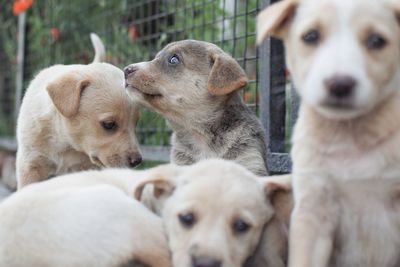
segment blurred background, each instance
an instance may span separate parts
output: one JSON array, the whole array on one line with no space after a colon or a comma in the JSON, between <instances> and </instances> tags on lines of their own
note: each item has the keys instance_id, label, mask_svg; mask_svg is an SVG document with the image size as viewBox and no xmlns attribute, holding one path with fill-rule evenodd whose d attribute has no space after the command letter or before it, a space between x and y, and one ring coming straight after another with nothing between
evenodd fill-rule
<instances>
[{"instance_id":1,"label":"blurred background","mask_svg":"<svg viewBox=\"0 0 400 267\"><path fill-rule=\"evenodd\" d=\"M297 101L292 92L285 67L282 44L276 40L268 40L258 49L255 44L256 30L255 24L256 16L261 9L274 1L264 0L102 0L97 1L21 0L8 1L0 0L0 150L13 154L16 148L15 135L15 121L22 96L30 81L39 70L54 64L91 63L94 53L89 37L90 32L96 32L106 45L107 61L121 68L131 63L150 60L164 46L170 42L189 38L207 41L217 44L236 59L245 70L250 80L249 84L242 94L244 101L260 118L266 130L269 150L269 169L275 172L287 172L290 168L290 162L287 155L289 148L288 138L297 112ZM143 111L139 125L137 135L145 154L145 167L168 160L171 130L163 119L158 115L149 111ZM20 50L18 57L18 46Z\"/></svg>"}]
</instances>

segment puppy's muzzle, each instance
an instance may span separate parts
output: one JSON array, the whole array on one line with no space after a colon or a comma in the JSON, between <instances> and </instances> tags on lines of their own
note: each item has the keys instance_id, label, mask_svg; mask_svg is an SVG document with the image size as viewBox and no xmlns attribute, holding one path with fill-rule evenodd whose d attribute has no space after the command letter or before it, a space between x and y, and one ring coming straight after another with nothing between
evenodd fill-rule
<instances>
[{"instance_id":1,"label":"puppy's muzzle","mask_svg":"<svg viewBox=\"0 0 400 267\"><path fill-rule=\"evenodd\" d=\"M214 258L203 256L195 257L197 256L192 256L192 267L221 267L222 263L223 262L219 260Z\"/></svg>"}]
</instances>

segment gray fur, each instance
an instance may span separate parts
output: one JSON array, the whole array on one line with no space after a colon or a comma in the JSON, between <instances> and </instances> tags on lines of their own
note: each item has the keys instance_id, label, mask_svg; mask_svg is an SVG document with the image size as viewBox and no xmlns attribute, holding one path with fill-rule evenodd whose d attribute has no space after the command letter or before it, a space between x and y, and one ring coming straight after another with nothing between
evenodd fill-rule
<instances>
[{"instance_id":1,"label":"gray fur","mask_svg":"<svg viewBox=\"0 0 400 267\"><path fill-rule=\"evenodd\" d=\"M174 132L172 138L172 143L171 160L180 165L189 165L208 157L217 157L235 161L240 164L246 167L254 173L261 176L267 175L267 170L265 166L266 158L266 147L264 131L258 119L252 111L245 105L237 92L231 95L229 99L221 105L220 110L214 111L218 115L196 127L198 132L204 137L204 143L209 147L210 151L209 155L205 155L204 150L193 142L192 129L188 130L187 128L171 123Z\"/></svg>"},{"instance_id":2,"label":"gray fur","mask_svg":"<svg viewBox=\"0 0 400 267\"><path fill-rule=\"evenodd\" d=\"M139 100L142 104L164 116L174 130L172 141L171 161L180 165L188 165L207 158L222 158L232 160L246 167L255 174L264 176L268 174L266 167L266 148L264 131L257 117L244 103L238 91L247 84L247 77L243 70L235 60L214 44L192 40L186 40L169 44L159 52L154 60L130 65L125 68L127 90L129 94ZM179 57L179 64L169 64L170 57Z\"/></svg>"}]
</instances>

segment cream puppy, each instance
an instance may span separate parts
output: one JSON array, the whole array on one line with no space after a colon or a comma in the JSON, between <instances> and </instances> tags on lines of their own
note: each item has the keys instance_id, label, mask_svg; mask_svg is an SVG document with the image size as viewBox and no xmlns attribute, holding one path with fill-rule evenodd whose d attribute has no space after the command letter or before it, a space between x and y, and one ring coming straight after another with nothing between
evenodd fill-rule
<instances>
[{"instance_id":1,"label":"cream puppy","mask_svg":"<svg viewBox=\"0 0 400 267\"><path fill-rule=\"evenodd\" d=\"M164 169L137 186L135 195L137 199L141 199L143 188L149 185L153 186L154 196L164 202L161 209L174 267L240 267L254 252L258 243L265 224L273 218L274 208L272 203L279 192L287 190L287 182L281 184L276 180L262 180L242 166L230 161L219 159L211 159L198 162L190 166L179 166L171 165L168 173Z\"/></svg>"},{"instance_id":2,"label":"cream puppy","mask_svg":"<svg viewBox=\"0 0 400 267\"><path fill-rule=\"evenodd\" d=\"M400 14L400 3L392 0L328 0L324 1L312 0L284 0L271 6L260 14L258 20L258 38L260 42L267 34L284 39L287 57L286 62L302 100L299 118L294 131L292 156L293 160L293 179L295 207L292 217L290 236L290 266L326 266L332 252L336 213L328 212L333 203L331 198L326 197L330 190L330 184L325 177L342 180L355 179L400 177L400 152L397 148L400 143L400 104L400 30L398 18ZM380 221L374 221L378 229Z\"/></svg>"},{"instance_id":3,"label":"cream puppy","mask_svg":"<svg viewBox=\"0 0 400 267\"><path fill-rule=\"evenodd\" d=\"M33 80L29 86L24 97L18 119L17 130L18 149L16 166L17 170L18 189L33 182L42 181L54 176L76 171L102 167L133 167L142 161L135 134L135 128L139 115L138 105L132 102L124 91L124 73L115 66L97 61L104 57L104 48L99 38L92 34L92 41L96 49L95 63L87 65L56 65L41 71Z\"/></svg>"},{"instance_id":4,"label":"cream puppy","mask_svg":"<svg viewBox=\"0 0 400 267\"><path fill-rule=\"evenodd\" d=\"M163 231L161 219L132 197L139 180L151 175L151 171L138 171L118 169L110 169L102 171L89 171L70 174L26 187L9 197L0 204L0 266L15 267L29 266L36 267L50 266L65 267L85 267L89 266L108 267L119 267L126 266L141 267L146 266L171 267L167 242Z\"/></svg>"}]
</instances>

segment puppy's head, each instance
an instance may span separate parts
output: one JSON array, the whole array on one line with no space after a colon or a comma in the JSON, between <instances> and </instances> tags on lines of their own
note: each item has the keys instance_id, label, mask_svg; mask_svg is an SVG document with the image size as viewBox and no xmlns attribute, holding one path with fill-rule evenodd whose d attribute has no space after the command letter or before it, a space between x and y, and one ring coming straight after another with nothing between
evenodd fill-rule
<instances>
[{"instance_id":1,"label":"puppy's head","mask_svg":"<svg viewBox=\"0 0 400 267\"><path fill-rule=\"evenodd\" d=\"M185 116L190 109L192 114L197 111L211 110L218 107L223 100L231 93L243 87L247 84L247 79L243 70L239 65L232 57L225 53L217 46L210 43L191 40L186 40L170 44L157 54L153 61L129 65L125 69L126 86L129 94L141 100L145 105L171 119L178 117Z\"/></svg>"},{"instance_id":2,"label":"puppy's head","mask_svg":"<svg viewBox=\"0 0 400 267\"><path fill-rule=\"evenodd\" d=\"M286 47L287 64L293 76L294 81L303 101L314 108L326 117L336 119L351 119L367 113L398 89L400 80L400 31L398 17L400 13L400 5L391 0L328 0L324 1L314 0L283 0L261 12L258 18L258 42L262 41L268 34L283 39Z\"/></svg>"},{"instance_id":3,"label":"puppy's head","mask_svg":"<svg viewBox=\"0 0 400 267\"><path fill-rule=\"evenodd\" d=\"M269 182L263 182L243 167L232 162L218 159L213 159L200 162L191 166L182 167L171 165L169 166L176 171L161 172L145 181L144 185L152 183L158 196L168 195L162 212L173 258L173 264L177 267L237 267L242 266L246 259L254 252L260 237L264 224L274 215L270 199L279 188L280 184ZM139 186L135 195L139 199L144 186ZM175 175L171 178L171 172Z\"/></svg>"},{"instance_id":4,"label":"puppy's head","mask_svg":"<svg viewBox=\"0 0 400 267\"><path fill-rule=\"evenodd\" d=\"M138 106L129 99L124 90L123 72L110 64L102 63L96 63L85 66L80 71L75 70L56 78L48 85L47 90L50 97L59 114L60 131L68 136L68 141L73 148L87 154L93 163L100 166L115 167L133 167L141 162L141 157L135 133L135 128L139 115Z\"/></svg>"}]
</instances>

